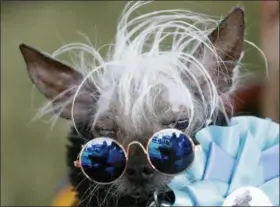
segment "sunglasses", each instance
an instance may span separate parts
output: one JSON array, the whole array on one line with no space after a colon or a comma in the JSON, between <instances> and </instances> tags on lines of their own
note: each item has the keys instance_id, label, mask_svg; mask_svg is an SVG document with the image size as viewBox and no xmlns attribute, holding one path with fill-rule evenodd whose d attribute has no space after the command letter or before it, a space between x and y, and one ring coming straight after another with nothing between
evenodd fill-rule
<instances>
[{"instance_id":1,"label":"sunglasses","mask_svg":"<svg viewBox=\"0 0 280 207\"><path fill-rule=\"evenodd\" d=\"M85 176L92 181L99 184L110 184L123 176L126 170L128 159L129 149L132 144L139 144L147 156L148 161L155 171L157 171L162 174L172 176L180 173L186 170L190 166L194 159L194 153L196 148L192 140L181 131L174 129L164 129L154 134L148 141L146 148L138 141L134 141L128 144L126 151L119 142L107 137L97 137L83 145L77 159L74 163L75 166L80 168Z\"/></svg>"}]
</instances>

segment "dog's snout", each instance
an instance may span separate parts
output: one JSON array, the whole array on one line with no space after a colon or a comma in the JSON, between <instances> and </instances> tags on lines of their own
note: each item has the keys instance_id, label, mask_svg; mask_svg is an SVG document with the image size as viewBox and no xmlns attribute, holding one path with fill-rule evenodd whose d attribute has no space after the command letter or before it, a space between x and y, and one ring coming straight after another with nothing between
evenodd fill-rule
<instances>
[{"instance_id":1,"label":"dog's snout","mask_svg":"<svg viewBox=\"0 0 280 207\"><path fill-rule=\"evenodd\" d=\"M130 166L127 168L126 173L128 179L133 182L137 182L146 181L150 179L153 175L155 171L154 170L151 166L145 165L139 165L135 164L137 165Z\"/></svg>"},{"instance_id":2,"label":"dog's snout","mask_svg":"<svg viewBox=\"0 0 280 207\"><path fill-rule=\"evenodd\" d=\"M129 154L129 155L126 172L126 176L128 180L134 183L148 182L153 176L155 172L155 171L148 161L147 157L143 149L137 145L131 146Z\"/></svg>"}]
</instances>

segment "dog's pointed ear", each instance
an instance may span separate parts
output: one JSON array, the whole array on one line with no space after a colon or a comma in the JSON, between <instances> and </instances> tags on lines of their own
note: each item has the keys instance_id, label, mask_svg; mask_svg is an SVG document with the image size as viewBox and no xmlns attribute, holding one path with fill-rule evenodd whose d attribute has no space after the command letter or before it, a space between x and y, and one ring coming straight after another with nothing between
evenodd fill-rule
<instances>
[{"instance_id":1,"label":"dog's pointed ear","mask_svg":"<svg viewBox=\"0 0 280 207\"><path fill-rule=\"evenodd\" d=\"M242 54L244 42L244 34L245 26L244 13L243 9L239 7L235 7L219 24L210 34L206 42L210 42L212 46L208 44L212 49L209 49L205 44L201 43L198 48L194 53L194 57L198 59L208 71L210 73L213 80L217 86L219 91L217 92L222 93L226 92L232 87L232 81L234 70L238 61Z\"/></svg>"},{"instance_id":2,"label":"dog's pointed ear","mask_svg":"<svg viewBox=\"0 0 280 207\"><path fill-rule=\"evenodd\" d=\"M53 102L53 108L55 112L59 114L62 118L69 119L71 118L72 104L73 99L75 95L77 89L83 80L83 76L78 72L70 67L46 55L41 53L37 50L22 43L19 47L25 61L30 78L42 94L48 99ZM89 113L90 108L95 101L93 98L92 93L94 93L94 88L90 87L85 83L79 92L76 97L74 107L74 117L79 118Z\"/></svg>"}]
</instances>

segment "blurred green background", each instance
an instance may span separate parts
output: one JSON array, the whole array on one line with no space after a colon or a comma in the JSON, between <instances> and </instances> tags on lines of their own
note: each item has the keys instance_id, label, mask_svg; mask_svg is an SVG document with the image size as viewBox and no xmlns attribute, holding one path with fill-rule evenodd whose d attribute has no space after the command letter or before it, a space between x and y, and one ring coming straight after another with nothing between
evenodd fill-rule
<instances>
[{"instance_id":1,"label":"blurred green background","mask_svg":"<svg viewBox=\"0 0 280 207\"><path fill-rule=\"evenodd\" d=\"M30 122L37 110L45 100L41 94L33 87L28 77L24 63L18 48L20 43L25 43L46 52L50 53L59 47L67 43L81 41L85 39L78 33L81 32L87 35L93 43L99 47L113 40L117 20L124 5L125 1L82 1L70 2L65 1L19 2L2 2L1 9L1 125L1 205L24 206L22 205L35 206L50 205L55 194L58 184L66 172L65 157L65 149L68 126L66 122L59 120L53 129L47 117L35 122ZM247 39L259 45L260 7L259 2L249 1L245 2L239 1L214 1L210 2L196 1L162 1L146 6L146 11L157 9L183 8L220 17L228 13L232 6L241 5L245 7L247 26ZM262 60L256 50L251 47L246 47L247 54L245 62L249 68L255 70L262 69Z\"/></svg>"}]
</instances>

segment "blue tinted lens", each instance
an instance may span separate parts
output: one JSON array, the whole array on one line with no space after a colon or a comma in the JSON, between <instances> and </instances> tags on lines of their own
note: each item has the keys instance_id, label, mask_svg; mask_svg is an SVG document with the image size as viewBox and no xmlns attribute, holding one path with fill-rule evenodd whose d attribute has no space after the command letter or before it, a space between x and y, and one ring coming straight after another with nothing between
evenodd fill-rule
<instances>
[{"instance_id":1,"label":"blue tinted lens","mask_svg":"<svg viewBox=\"0 0 280 207\"><path fill-rule=\"evenodd\" d=\"M116 143L112 139L106 138L96 138L87 143L82 152L80 159L83 170L91 180L102 183L109 183L115 180L120 177L123 173L126 165L126 159L125 154L122 148Z\"/></svg>"},{"instance_id":2,"label":"blue tinted lens","mask_svg":"<svg viewBox=\"0 0 280 207\"><path fill-rule=\"evenodd\" d=\"M151 162L156 169L161 172L167 174L176 174L181 172L185 170L192 162L194 158L193 146L191 142L182 132L175 130L169 129L171 130L163 130L154 135L151 140L148 147L148 152Z\"/></svg>"}]
</instances>

